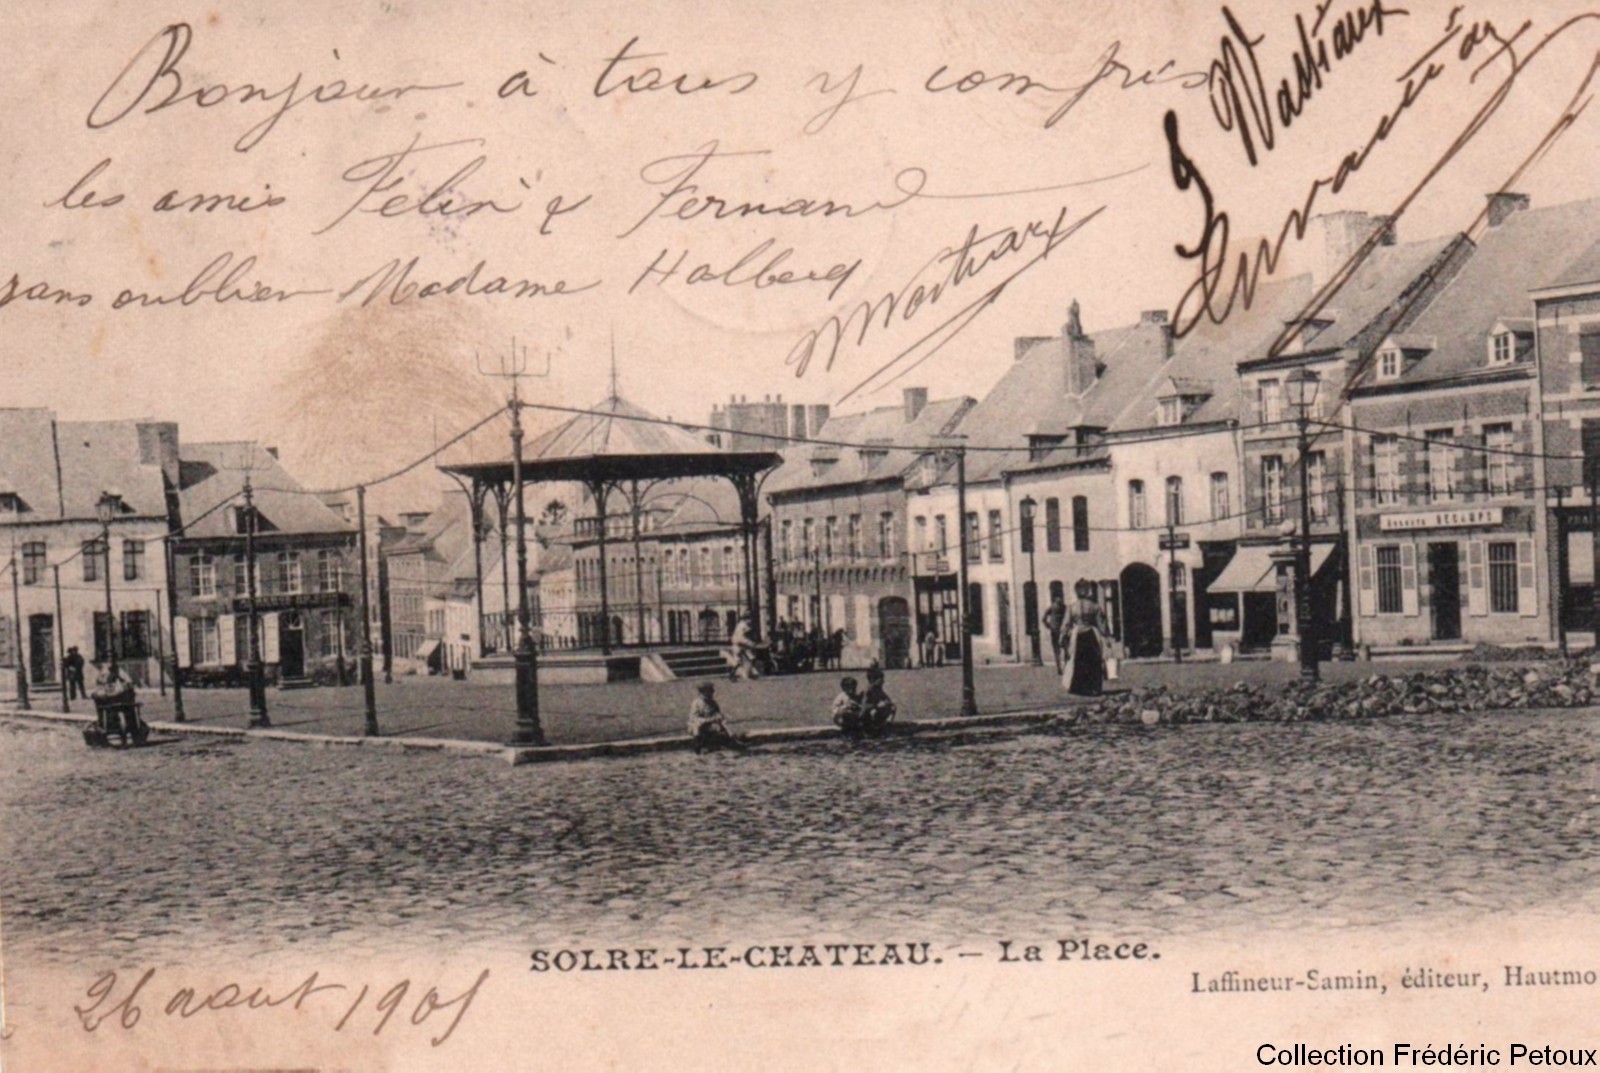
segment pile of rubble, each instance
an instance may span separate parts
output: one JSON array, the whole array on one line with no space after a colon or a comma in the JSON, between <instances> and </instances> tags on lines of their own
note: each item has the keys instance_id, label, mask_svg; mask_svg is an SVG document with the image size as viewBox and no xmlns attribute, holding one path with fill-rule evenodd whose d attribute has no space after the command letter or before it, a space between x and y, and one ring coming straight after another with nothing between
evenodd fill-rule
<instances>
[{"instance_id":1,"label":"pile of rubble","mask_svg":"<svg viewBox=\"0 0 1600 1073\"><path fill-rule=\"evenodd\" d=\"M1065 719L1086 723L1175 724L1197 722L1286 722L1377 718L1407 714L1580 707L1600 701L1600 680L1586 662L1570 661L1531 668L1494 667L1471 665L1392 675L1374 674L1357 681L1309 686L1302 683L1257 685L1247 683L1195 692L1174 692L1163 686L1111 694L1070 710Z\"/></svg>"}]
</instances>

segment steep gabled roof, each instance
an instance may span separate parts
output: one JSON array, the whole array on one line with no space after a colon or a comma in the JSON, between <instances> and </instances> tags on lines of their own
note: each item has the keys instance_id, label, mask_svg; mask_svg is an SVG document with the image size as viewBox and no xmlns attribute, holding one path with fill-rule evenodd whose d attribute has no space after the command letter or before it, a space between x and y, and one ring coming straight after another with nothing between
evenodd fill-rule
<instances>
[{"instance_id":1,"label":"steep gabled roof","mask_svg":"<svg viewBox=\"0 0 1600 1073\"><path fill-rule=\"evenodd\" d=\"M255 507L266 528L285 534L346 534L355 532L355 527L323 503L316 495L308 494L272 453L252 441L183 444L181 451L180 508L186 536L193 538L216 538L237 536L233 512L217 505L229 501L242 506L242 486L248 469L254 492Z\"/></svg>"},{"instance_id":2,"label":"steep gabled roof","mask_svg":"<svg viewBox=\"0 0 1600 1073\"><path fill-rule=\"evenodd\" d=\"M127 516L163 519L167 514L165 488L159 459L147 457L139 426L148 422L133 420L58 422L53 412L45 409L0 409L0 441L5 447L0 462L0 489L17 494L24 507L23 520L94 519L101 494L109 492L120 496Z\"/></svg>"},{"instance_id":3,"label":"steep gabled roof","mask_svg":"<svg viewBox=\"0 0 1600 1073\"><path fill-rule=\"evenodd\" d=\"M823 489L885 479L904 478L923 456L924 448L955 432L974 403L972 398L961 396L927 402L913 420L906 422L904 405L888 406L850 414L833 414L817 433L815 438L850 444L866 444L866 448L800 444L784 453L784 463L766 482L766 493L772 495L811 489ZM833 459L832 463L821 475L813 474L812 459Z\"/></svg>"}]
</instances>

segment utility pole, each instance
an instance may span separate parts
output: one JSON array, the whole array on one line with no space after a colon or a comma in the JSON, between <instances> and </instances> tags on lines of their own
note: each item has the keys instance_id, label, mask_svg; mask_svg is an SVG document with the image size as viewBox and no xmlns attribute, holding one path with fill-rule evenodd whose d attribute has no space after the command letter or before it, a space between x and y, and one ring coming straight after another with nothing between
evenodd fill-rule
<instances>
[{"instance_id":1,"label":"utility pole","mask_svg":"<svg viewBox=\"0 0 1600 1073\"><path fill-rule=\"evenodd\" d=\"M54 582L55 609L57 628L58 661L61 668L61 709L63 713L70 712L69 693L66 671L66 654L64 622L61 591L59 564L51 564Z\"/></svg>"},{"instance_id":2,"label":"utility pole","mask_svg":"<svg viewBox=\"0 0 1600 1073\"><path fill-rule=\"evenodd\" d=\"M518 592L518 639L515 653L517 720L514 742L520 744L543 745L545 741L540 721L537 679L537 658L532 637L528 594L526 520L523 478L523 430L520 418L520 400L516 375L512 374L513 391L510 403L512 421L511 436L513 451L513 477L517 533L516 546Z\"/></svg>"},{"instance_id":3,"label":"utility pole","mask_svg":"<svg viewBox=\"0 0 1600 1073\"><path fill-rule=\"evenodd\" d=\"M182 692L180 657L178 652L175 625L177 615L176 554L175 540L178 530L169 528L167 536L163 543L163 552L166 570L167 594L168 636L172 638L171 673L173 688L174 718L175 722L186 722L186 716Z\"/></svg>"},{"instance_id":4,"label":"utility pole","mask_svg":"<svg viewBox=\"0 0 1600 1073\"><path fill-rule=\"evenodd\" d=\"M1320 677L1312 615L1310 555L1311 525L1309 491L1309 413L1315 402L1318 381L1302 369L1286 378L1292 404L1296 410L1299 462L1299 537L1294 566L1299 642L1300 679L1304 684L1315 685Z\"/></svg>"},{"instance_id":5,"label":"utility pole","mask_svg":"<svg viewBox=\"0 0 1600 1073\"><path fill-rule=\"evenodd\" d=\"M242 489L246 512L246 566L247 580L249 656L248 669L249 715L249 728L265 728L271 726L266 704L264 670L257 601L257 569L255 543L257 520L253 504L253 485L247 468Z\"/></svg>"},{"instance_id":6,"label":"utility pole","mask_svg":"<svg viewBox=\"0 0 1600 1073\"><path fill-rule=\"evenodd\" d=\"M958 511L960 532L959 549L959 582L960 588L958 604L960 620L961 662L961 716L971 716L978 714L975 692L971 637L971 624L968 588L968 557L970 536L966 506L965 447L956 447Z\"/></svg>"},{"instance_id":7,"label":"utility pole","mask_svg":"<svg viewBox=\"0 0 1600 1073\"><path fill-rule=\"evenodd\" d=\"M15 535L13 531L11 555L9 567L12 577L14 616L16 684L17 702L19 709L26 711L31 709L29 697L27 676L24 664L24 638L20 607L20 582L16 552Z\"/></svg>"},{"instance_id":8,"label":"utility pole","mask_svg":"<svg viewBox=\"0 0 1600 1073\"><path fill-rule=\"evenodd\" d=\"M1589 456L1584 460L1588 470L1589 522L1595 565L1591 614L1591 629L1593 633L1591 651L1600 656L1600 456Z\"/></svg>"},{"instance_id":9,"label":"utility pole","mask_svg":"<svg viewBox=\"0 0 1600 1073\"><path fill-rule=\"evenodd\" d=\"M368 556L369 550L365 500L366 490L364 485L357 485L362 631L359 655L359 676L363 685L364 703L364 736L375 737L380 734L376 713L371 622L371 607Z\"/></svg>"},{"instance_id":10,"label":"utility pole","mask_svg":"<svg viewBox=\"0 0 1600 1073\"><path fill-rule=\"evenodd\" d=\"M1173 583L1176 577L1178 562L1174 510L1175 503L1170 502L1170 494L1167 509L1168 582L1169 604L1175 605L1175 593ZM1173 615L1170 625L1173 636L1173 657L1175 665L1183 662L1182 639L1179 635L1177 615Z\"/></svg>"},{"instance_id":11,"label":"utility pole","mask_svg":"<svg viewBox=\"0 0 1600 1073\"><path fill-rule=\"evenodd\" d=\"M1569 566L1567 552L1567 536L1564 509L1565 487L1557 485L1552 489L1556 502L1556 530L1557 582L1554 593L1554 607L1560 654L1564 660L1568 655L1568 644L1564 616L1564 591L1569 582Z\"/></svg>"}]
</instances>

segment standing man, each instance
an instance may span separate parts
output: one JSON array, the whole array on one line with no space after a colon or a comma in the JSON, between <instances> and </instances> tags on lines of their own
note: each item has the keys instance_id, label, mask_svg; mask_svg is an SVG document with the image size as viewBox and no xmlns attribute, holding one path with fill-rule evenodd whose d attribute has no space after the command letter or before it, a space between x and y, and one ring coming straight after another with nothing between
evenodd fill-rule
<instances>
[{"instance_id":1,"label":"standing man","mask_svg":"<svg viewBox=\"0 0 1600 1073\"><path fill-rule=\"evenodd\" d=\"M1056 673L1060 675L1063 671L1062 642L1061 632L1067 616L1067 610L1063 595L1058 593L1053 599L1042 619L1042 623L1048 634L1054 656Z\"/></svg>"},{"instance_id":2,"label":"standing man","mask_svg":"<svg viewBox=\"0 0 1600 1073\"><path fill-rule=\"evenodd\" d=\"M752 680L758 677L755 655L755 646L751 637L752 629L748 614L741 614L738 619L731 640L737 656L737 664L730 674L730 680L737 680L741 676Z\"/></svg>"},{"instance_id":3,"label":"standing man","mask_svg":"<svg viewBox=\"0 0 1600 1073\"><path fill-rule=\"evenodd\" d=\"M84 675L85 661L77 646L69 648L63 660L63 674L68 690L69 700L85 698L86 693Z\"/></svg>"}]
</instances>

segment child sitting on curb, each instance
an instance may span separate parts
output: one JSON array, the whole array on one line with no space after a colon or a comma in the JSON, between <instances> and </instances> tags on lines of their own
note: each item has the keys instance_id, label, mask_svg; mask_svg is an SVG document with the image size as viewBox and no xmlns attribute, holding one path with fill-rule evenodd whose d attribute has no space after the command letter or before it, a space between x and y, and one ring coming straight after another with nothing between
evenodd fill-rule
<instances>
[{"instance_id":1,"label":"child sitting on curb","mask_svg":"<svg viewBox=\"0 0 1600 1073\"><path fill-rule=\"evenodd\" d=\"M693 740L693 747L696 754L726 746L742 751L749 747L729 731L720 707L715 699L715 685L706 681L698 686L698 695L692 704L688 720L688 732Z\"/></svg>"},{"instance_id":2,"label":"child sitting on curb","mask_svg":"<svg viewBox=\"0 0 1600 1073\"><path fill-rule=\"evenodd\" d=\"M861 696L858 691L856 678L844 677L840 683L840 692L833 703L832 710L832 721L848 736L859 737L863 729Z\"/></svg>"}]
</instances>

